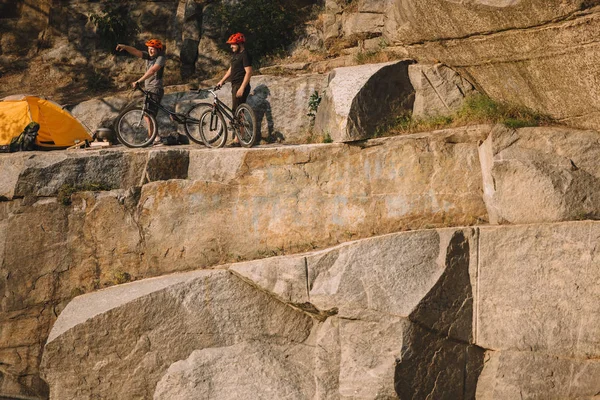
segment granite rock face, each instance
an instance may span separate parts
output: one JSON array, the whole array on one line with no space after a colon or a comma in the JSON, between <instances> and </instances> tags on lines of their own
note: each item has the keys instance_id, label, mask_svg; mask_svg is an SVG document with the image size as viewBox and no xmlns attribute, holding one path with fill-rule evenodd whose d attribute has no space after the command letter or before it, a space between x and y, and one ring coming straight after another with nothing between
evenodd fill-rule
<instances>
[{"instance_id":1,"label":"granite rock face","mask_svg":"<svg viewBox=\"0 0 600 400\"><path fill-rule=\"evenodd\" d=\"M586 219L597 219L600 214L600 194L598 193L600 173L597 162L600 153L599 136L597 131L580 131L564 128L526 128L515 130L497 127L480 147L480 156L484 186L484 196L491 223L526 223L560 221Z\"/></svg>"},{"instance_id":2,"label":"granite rock face","mask_svg":"<svg viewBox=\"0 0 600 400\"><path fill-rule=\"evenodd\" d=\"M170 365L191 355L193 351L208 348L229 348L239 343L259 343L263 341L279 346L301 343L309 336L313 323L310 317L294 311L235 278L227 271L189 273L181 282L165 285L159 277L150 282L142 282L109 289L92 294L95 299L82 298L86 305L75 303L63 311L64 317L72 319L74 326L61 333L52 332L44 354L45 379L50 382L61 382L60 386L50 385L50 398L92 398L98 396L117 398L151 398L156 386ZM154 290L148 289L148 294L132 298L139 284L156 284L160 287ZM96 307L103 304L106 293L113 303L111 309L98 313ZM73 338L78 342L76 350L67 357L63 354L71 347ZM87 374L73 374L73 369L86 370ZM264 361L267 355L263 353L256 362ZM123 374L129 377L125 380L118 378ZM283 353L279 359L286 360ZM221 370L217 364L214 371Z\"/></svg>"},{"instance_id":3,"label":"granite rock face","mask_svg":"<svg viewBox=\"0 0 600 400\"><path fill-rule=\"evenodd\" d=\"M484 139L491 128L485 126L398 138L378 139L362 147L334 144L271 148L207 150L191 146L145 150L118 150L7 154L0 157L4 172L0 206L0 273L1 321L4 334L0 349L8 366L2 368L6 388L23 379L29 379L2 393L18 395L37 385L35 379L42 347L57 316L73 296L131 280L205 267L245 259L249 260L327 247L358 238L405 229L475 223L486 218L476 142ZM307 301L301 287L274 282L279 298L301 305ZM294 276L295 272L286 269L263 278L271 282L277 276ZM464 177L459 181L450 178L457 175ZM37 249L23 253L22 248ZM21 358L16 354L32 354Z\"/></svg>"},{"instance_id":4,"label":"granite rock face","mask_svg":"<svg viewBox=\"0 0 600 400\"><path fill-rule=\"evenodd\" d=\"M257 398L276 399L285 394L294 398L509 399L522 395L529 398L562 399L594 398L599 389L598 346L600 333L595 323L600 313L596 300L599 275L593 244L600 233L600 222L585 221L527 225L415 231L364 239L317 252L263 260L231 265L216 271L198 271L139 281L75 298L60 315L50 335L43 356L43 375L50 385L51 397L68 398L118 397L125 392L137 398L191 398L203 387L212 396L238 398L253 389ZM125 384L111 385L111 375L128 372L130 378ZM74 372L74 365L89 365ZM273 380L273 385L255 385Z\"/></svg>"},{"instance_id":5,"label":"granite rock face","mask_svg":"<svg viewBox=\"0 0 600 400\"><path fill-rule=\"evenodd\" d=\"M562 399L596 398L599 390L600 372L598 365L599 337L600 333L596 322L600 314L598 303L598 265L595 242L598 237L600 226L597 222L586 221L506 227L488 227L480 229L479 257L475 327L475 343L486 349L485 364L477 386L477 399L510 399L520 396L527 398Z\"/></svg>"},{"instance_id":6,"label":"granite rock face","mask_svg":"<svg viewBox=\"0 0 600 400\"><path fill-rule=\"evenodd\" d=\"M471 357L467 363L466 349L472 349L470 331L453 339L439 326L432 325L418 315L431 307L444 314L447 324L470 325L473 318L472 297L469 269L477 236L475 230L446 230L402 233L350 243L318 253L265 260L265 274L272 279L254 278L262 261L232 265L229 271L200 271L139 281L78 297L69 304L57 321L50 335L43 358L43 376L49 381L51 398L121 397L125 394L133 398L184 399L197 396L204 398L239 398L252 391L257 398L274 399L289 396L296 398L394 398L403 394L438 387L443 391L453 387L473 393L483 357ZM305 289L293 302L284 301L270 281ZM395 301L387 306L390 289L400 299L407 299L407 306ZM130 377L126 383L115 385L113 377L126 372ZM473 398L457 390L448 392L445 398ZM317 292L329 287L330 301L326 305ZM299 273L286 276L272 274L276 270L287 270L288 266ZM347 297L351 292L358 296L350 308ZM89 365L76 374L71 371L75 365ZM417 255L409 250L418 245L422 253ZM419 368L427 368L429 376L421 376ZM373 290L378 286L383 289L375 299ZM378 265L374 275L365 266ZM443 358L439 357L439 346L446 348ZM443 370L445 386L437 382ZM76 352L70 351L74 342L78 343ZM296 267L301 258L305 269ZM435 373L430 363L441 372ZM413 276L418 283L410 284ZM109 347L112 355L103 351Z\"/></svg>"},{"instance_id":7,"label":"granite rock face","mask_svg":"<svg viewBox=\"0 0 600 400\"><path fill-rule=\"evenodd\" d=\"M60 101L69 102L73 88L77 90L86 86L101 90L116 86L126 87L143 75L145 64L138 59L128 56L122 57L111 51L114 45L103 43L107 39L89 17L93 15L104 16L104 12L116 8L116 13L129 28L134 27L138 29L128 37L118 38L140 49L144 49L144 42L151 37L161 38L167 47L167 82L186 80L195 75L209 76L217 71L226 69L227 58L218 52L215 43L216 38L206 34L215 23L210 2L190 0L174 1L121 1L117 4L104 0L91 2L75 1L57 6L56 1L48 0L33 2L26 0L17 0L0 3L0 18L3 28L0 32L0 71L10 73L14 72L14 63L21 69L33 66L32 75L40 74L62 86L65 92L56 95L63 97ZM24 83L36 94L48 96L49 87L40 82L26 79ZM0 87L0 98L18 91L18 83L11 81L15 86ZM127 36L122 28L112 26L120 36ZM115 18L113 12L109 18Z\"/></svg>"},{"instance_id":8,"label":"granite rock face","mask_svg":"<svg viewBox=\"0 0 600 400\"><path fill-rule=\"evenodd\" d=\"M268 398L276 399L291 398L313 398L315 391L313 372L310 368L310 360L303 356L311 352L310 347L299 345L286 347L261 343L257 341L252 341L221 348L212 348L194 351L189 358L172 364L157 385L153 398L157 400L213 399Z\"/></svg>"},{"instance_id":9,"label":"granite rock face","mask_svg":"<svg viewBox=\"0 0 600 400\"><path fill-rule=\"evenodd\" d=\"M464 101L465 97L476 93L475 89L471 83L462 77L455 71L448 67L441 64L429 65L414 64L409 66L409 77L415 91L415 98L412 111L412 117L415 119L448 115L460 108Z\"/></svg>"},{"instance_id":10,"label":"granite rock face","mask_svg":"<svg viewBox=\"0 0 600 400\"><path fill-rule=\"evenodd\" d=\"M376 393L430 393L435 390L456 394L441 381L470 381L484 352L521 352L524 360L545 355L573 359L579 372L596 367L579 361L594 357L596 307L586 299L594 294L594 265L595 222L547 223L578 218L580 208L592 213L594 203L578 203L570 197L577 187L593 196L597 139L595 132L550 128L505 129L501 127L479 126L367 141L359 145L331 144L270 148L205 150L193 146L144 150L118 150L7 154L0 157L4 172L0 205L0 319L1 395L44 398L49 389L39 375L39 361L51 328L71 299L78 295L134 280L247 260L227 267L235 281L268 294L269 301L284 303L294 313L311 317L312 329L302 346L321 346L310 357L316 371L313 393L352 395L356 390L369 398ZM427 228L487 223L488 216L495 223L543 223L547 224L433 231ZM486 384L477 381L477 392L486 394L498 379L519 379L488 369ZM378 353L361 358L364 332L378 332L381 342L368 342ZM435 361L443 380L430 386L418 382L431 382L422 364ZM399 231L415 231L368 239L306 255L297 253ZM86 181L103 186L78 187L72 195L59 189ZM162 370L204 348L186 349L186 354L161 366ZM260 343L277 358L287 351L268 343ZM462 372L444 367L449 360L459 360ZM553 368L556 378L570 379L565 371ZM551 200L562 198L569 207L557 208ZM573 380L577 395L588 390ZM187 379L184 372L174 372L173 380ZM257 368L272 368L257 356ZM218 375L219 365L202 365ZM517 196L526 186L531 197ZM531 182L521 178L537 170ZM508 360L497 368L512 368ZM534 186L545 181L562 184ZM194 370L195 360L184 368ZM92 319L111 311L106 308ZM551 393L543 385L539 393ZM473 393L473 383L465 393Z\"/></svg>"},{"instance_id":11,"label":"granite rock face","mask_svg":"<svg viewBox=\"0 0 600 400\"><path fill-rule=\"evenodd\" d=\"M599 90L595 67L598 63L598 45L595 40L600 29L600 10L598 1L567 0L488 0L466 1L442 0L387 0L378 2L377 7L371 7L372 1L361 0L348 5L341 1L328 0L325 7L324 30L325 43L331 46L338 42L356 43L362 39L370 38L394 47L393 51L424 64L441 62L460 73L479 89L495 99L521 104L540 111L578 127L596 129L600 126L599 101L597 94Z\"/></svg>"}]
</instances>

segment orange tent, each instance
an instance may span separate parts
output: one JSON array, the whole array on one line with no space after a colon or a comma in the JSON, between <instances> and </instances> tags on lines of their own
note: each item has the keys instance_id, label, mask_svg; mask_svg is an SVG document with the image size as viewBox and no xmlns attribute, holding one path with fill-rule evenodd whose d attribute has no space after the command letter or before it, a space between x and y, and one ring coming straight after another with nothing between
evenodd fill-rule
<instances>
[{"instance_id":1,"label":"orange tent","mask_svg":"<svg viewBox=\"0 0 600 400\"><path fill-rule=\"evenodd\" d=\"M0 102L0 146L10 144L11 140L19 135L29 123L33 121L37 122L40 126L36 141L36 145L42 148L65 148L86 140L92 141L91 133L76 119L59 105L47 99L26 95L18 95L5 98Z\"/></svg>"}]
</instances>

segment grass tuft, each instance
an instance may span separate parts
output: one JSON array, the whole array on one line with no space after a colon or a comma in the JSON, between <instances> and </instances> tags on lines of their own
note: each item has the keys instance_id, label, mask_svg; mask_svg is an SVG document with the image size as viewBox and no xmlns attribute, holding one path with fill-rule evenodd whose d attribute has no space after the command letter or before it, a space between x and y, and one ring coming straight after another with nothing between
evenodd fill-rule
<instances>
[{"instance_id":1,"label":"grass tuft","mask_svg":"<svg viewBox=\"0 0 600 400\"><path fill-rule=\"evenodd\" d=\"M478 124L501 124L514 129L524 127L550 125L558 123L549 116L526 107L509 103L496 101L483 94L476 94L466 98L464 103L460 109L448 116L439 116L420 119L413 119L409 111L397 115L391 123L379 130L376 136L389 136L469 125Z\"/></svg>"},{"instance_id":2,"label":"grass tuft","mask_svg":"<svg viewBox=\"0 0 600 400\"><path fill-rule=\"evenodd\" d=\"M92 191L108 191L113 189L109 185L102 183L96 183L87 182L77 185L63 184L59 189L57 195L57 199L60 204L67 206L71 204L71 195L77 192Z\"/></svg>"}]
</instances>

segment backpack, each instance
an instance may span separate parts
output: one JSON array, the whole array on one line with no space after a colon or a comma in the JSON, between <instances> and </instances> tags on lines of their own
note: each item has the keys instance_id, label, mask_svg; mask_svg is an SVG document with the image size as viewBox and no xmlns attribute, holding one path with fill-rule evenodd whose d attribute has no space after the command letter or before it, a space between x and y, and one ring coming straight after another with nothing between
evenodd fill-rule
<instances>
[{"instance_id":1,"label":"backpack","mask_svg":"<svg viewBox=\"0 0 600 400\"><path fill-rule=\"evenodd\" d=\"M24 151L31 151L36 149L35 141L37 137L38 132L40 128L39 124L35 122L32 122L27 125L22 133L18 136L12 139L9 146L9 152Z\"/></svg>"}]
</instances>

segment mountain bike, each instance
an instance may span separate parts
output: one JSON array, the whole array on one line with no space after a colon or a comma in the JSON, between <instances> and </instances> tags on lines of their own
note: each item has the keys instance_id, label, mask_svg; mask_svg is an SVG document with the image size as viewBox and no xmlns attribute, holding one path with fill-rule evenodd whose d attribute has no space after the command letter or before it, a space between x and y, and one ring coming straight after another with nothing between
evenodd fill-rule
<instances>
[{"instance_id":1,"label":"mountain bike","mask_svg":"<svg viewBox=\"0 0 600 400\"><path fill-rule=\"evenodd\" d=\"M235 112L219 99L216 93L221 87L216 87L213 89L199 90L199 92L204 91L210 93L213 97L213 103L209 104L210 108L201 110L206 107L207 103L201 103L194 106L188 113L196 115L200 114L197 133L201 137L204 144L209 147L223 147L227 140L227 126L225 120L226 118L230 126L242 147L251 147L256 144L258 137L258 131L255 114L251 107L245 103L240 104Z\"/></svg>"},{"instance_id":2,"label":"mountain bike","mask_svg":"<svg viewBox=\"0 0 600 400\"><path fill-rule=\"evenodd\" d=\"M179 124L183 124L185 129L186 134L190 140L198 144L205 144L202 138L199 134L198 126L200 122L200 118L203 112L212 108L211 103L200 103L195 106L184 114L175 112L163 106L149 97L149 92L145 90L137 84L133 90L139 90L146 96L143 105L138 104L125 108L117 117L114 124L116 135L120 143L128 147L135 148L140 148L149 146L153 144L158 134L158 124L155 117L148 112L148 104L151 103L164 112L168 114L170 119Z\"/></svg>"}]
</instances>

